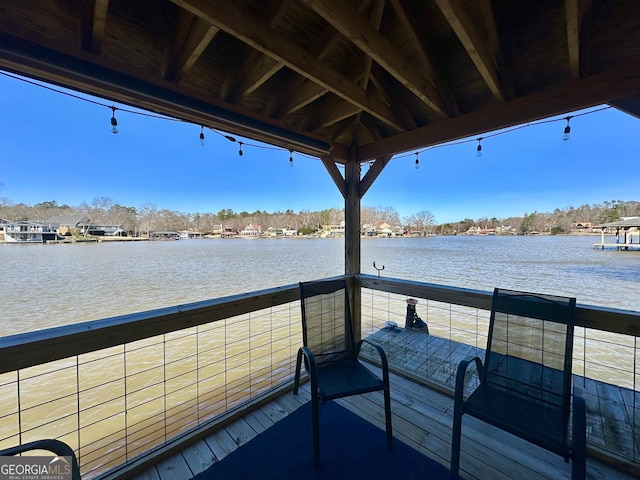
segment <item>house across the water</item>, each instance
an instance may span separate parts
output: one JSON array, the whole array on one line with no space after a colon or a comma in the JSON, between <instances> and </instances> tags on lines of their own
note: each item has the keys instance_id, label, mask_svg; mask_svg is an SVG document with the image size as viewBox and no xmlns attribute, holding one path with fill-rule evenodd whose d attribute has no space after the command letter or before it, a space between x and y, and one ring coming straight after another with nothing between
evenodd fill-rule
<instances>
[{"instance_id":1,"label":"house across the water","mask_svg":"<svg viewBox=\"0 0 640 480\"><path fill-rule=\"evenodd\" d=\"M29 221L20 221L16 222L9 222L4 225L4 243L43 243L50 241L62 240L64 238L58 234L56 228L45 223Z\"/></svg>"}]
</instances>

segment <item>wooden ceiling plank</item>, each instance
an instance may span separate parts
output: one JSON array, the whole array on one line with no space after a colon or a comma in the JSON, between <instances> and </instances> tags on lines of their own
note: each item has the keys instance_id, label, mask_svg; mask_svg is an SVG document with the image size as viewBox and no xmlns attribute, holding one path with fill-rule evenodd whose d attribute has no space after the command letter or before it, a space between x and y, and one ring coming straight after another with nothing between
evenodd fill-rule
<instances>
[{"instance_id":1,"label":"wooden ceiling plank","mask_svg":"<svg viewBox=\"0 0 640 480\"><path fill-rule=\"evenodd\" d=\"M496 99L503 102L505 99L497 69L494 61L485 47L482 38L475 27L472 21L458 0L435 0L438 6L444 15L452 29L456 34L490 90Z\"/></svg>"},{"instance_id":2,"label":"wooden ceiling plank","mask_svg":"<svg viewBox=\"0 0 640 480\"><path fill-rule=\"evenodd\" d=\"M360 162L386 155L399 153L435 145L550 117L556 115L560 115L579 109L609 103L615 100L635 95L640 91L640 58L633 62L629 62L617 68L582 79L576 79L540 92L495 105L467 114L452 118L358 148L357 156Z\"/></svg>"},{"instance_id":3,"label":"wooden ceiling plank","mask_svg":"<svg viewBox=\"0 0 640 480\"><path fill-rule=\"evenodd\" d=\"M266 26L258 19L249 14L246 10L242 10L233 3L220 4L203 0L171 0L175 3L239 39L245 43L284 64L301 75L326 88L345 100L366 111L380 120L399 129L403 128L391 109L375 99L369 98L359 86L355 85L338 72L311 55L307 51L290 41L286 36Z\"/></svg>"},{"instance_id":4,"label":"wooden ceiling plank","mask_svg":"<svg viewBox=\"0 0 640 480\"><path fill-rule=\"evenodd\" d=\"M220 30L185 10L179 9L178 18L175 25L169 45L165 52L163 73L163 77L170 81L178 82L193 66L202 53L218 32Z\"/></svg>"},{"instance_id":5,"label":"wooden ceiling plank","mask_svg":"<svg viewBox=\"0 0 640 480\"><path fill-rule=\"evenodd\" d=\"M432 84L407 61L399 57L395 48L359 14L343 0L302 0L311 8L339 31L366 54L372 58L436 113L442 117L450 116L439 93Z\"/></svg>"}]
</instances>

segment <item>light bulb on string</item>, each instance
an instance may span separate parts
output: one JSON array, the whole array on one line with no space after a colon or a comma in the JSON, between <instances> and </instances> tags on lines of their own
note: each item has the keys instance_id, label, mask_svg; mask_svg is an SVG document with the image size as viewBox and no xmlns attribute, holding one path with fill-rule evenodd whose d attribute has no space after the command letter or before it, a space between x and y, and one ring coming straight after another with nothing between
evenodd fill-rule
<instances>
[{"instance_id":1,"label":"light bulb on string","mask_svg":"<svg viewBox=\"0 0 640 480\"><path fill-rule=\"evenodd\" d=\"M570 116L565 118L567 122L567 124L564 129L563 136L563 141L566 141L570 139L570 136L571 128L569 124L569 122L572 117Z\"/></svg>"},{"instance_id":2,"label":"light bulb on string","mask_svg":"<svg viewBox=\"0 0 640 480\"><path fill-rule=\"evenodd\" d=\"M205 126L201 126L201 131L199 136L200 146L204 146L205 144L205 136L203 131L204 127Z\"/></svg>"},{"instance_id":3,"label":"light bulb on string","mask_svg":"<svg viewBox=\"0 0 640 480\"><path fill-rule=\"evenodd\" d=\"M243 142L238 142L239 144L239 149L238 154L239 156L243 156L243 153L242 148Z\"/></svg>"},{"instance_id":4,"label":"light bulb on string","mask_svg":"<svg viewBox=\"0 0 640 480\"><path fill-rule=\"evenodd\" d=\"M290 154L289 161L290 167L293 167L293 150L289 150Z\"/></svg>"},{"instance_id":5,"label":"light bulb on string","mask_svg":"<svg viewBox=\"0 0 640 480\"><path fill-rule=\"evenodd\" d=\"M476 155L477 157L481 157L482 155L482 144L481 146L482 137L480 138L478 138L478 145L476 149Z\"/></svg>"},{"instance_id":6,"label":"light bulb on string","mask_svg":"<svg viewBox=\"0 0 640 480\"><path fill-rule=\"evenodd\" d=\"M415 162L415 169L418 170L419 168L419 152L415 152L416 157Z\"/></svg>"},{"instance_id":7,"label":"light bulb on string","mask_svg":"<svg viewBox=\"0 0 640 480\"><path fill-rule=\"evenodd\" d=\"M112 112L112 116L110 121L111 125L111 132L114 134L118 134L119 131L118 126L117 120L115 117L115 112L117 108L115 106L111 106Z\"/></svg>"}]
</instances>

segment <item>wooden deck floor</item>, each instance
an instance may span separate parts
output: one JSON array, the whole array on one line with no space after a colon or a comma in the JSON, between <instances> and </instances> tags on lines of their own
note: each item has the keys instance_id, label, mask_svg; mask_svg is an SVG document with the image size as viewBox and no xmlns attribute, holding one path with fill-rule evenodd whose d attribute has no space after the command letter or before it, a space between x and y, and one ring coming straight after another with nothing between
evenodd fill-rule
<instances>
[{"instance_id":1,"label":"wooden deck floor","mask_svg":"<svg viewBox=\"0 0 640 480\"><path fill-rule=\"evenodd\" d=\"M570 479L570 466L559 457L474 419L465 417L462 443L461 474L468 480L495 480ZM152 468L136 476L134 480L166 480L189 479L201 472L262 432L309 400L308 384L304 384L301 394L295 396L289 392L253 411L247 412L245 416L186 448L176 455L159 463ZM449 461L453 403L451 398L396 374L391 374L391 386L394 438L407 444L422 453L448 467ZM380 428L384 428L383 413L383 399L380 392L337 400L342 405L366 419ZM622 480L634 478L589 459L587 466L588 478L592 480ZM376 367L371 367L373 371L380 372Z\"/></svg>"},{"instance_id":2,"label":"wooden deck floor","mask_svg":"<svg viewBox=\"0 0 640 480\"><path fill-rule=\"evenodd\" d=\"M574 384L584 387L587 412L587 438L589 453L595 457L623 463L636 461L636 471L640 474L640 424L640 392L574 375ZM484 350L431 335L427 335L420 331L402 328L394 330L382 329L372 334L371 339L382 345L388 356L389 364L413 378L444 390L453 391L457 366L462 359L474 355L484 358ZM477 375L468 375L465 390L470 393L477 382Z\"/></svg>"}]
</instances>

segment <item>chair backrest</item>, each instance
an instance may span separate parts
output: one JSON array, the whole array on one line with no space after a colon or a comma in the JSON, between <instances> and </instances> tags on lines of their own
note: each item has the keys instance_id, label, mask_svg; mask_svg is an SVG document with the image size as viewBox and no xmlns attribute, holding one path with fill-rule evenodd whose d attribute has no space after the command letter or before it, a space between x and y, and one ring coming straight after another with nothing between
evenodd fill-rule
<instances>
[{"instance_id":1,"label":"chair backrest","mask_svg":"<svg viewBox=\"0 0 640 480\"><path fill-rule=\"evenodd\" d=\"M495 388L507 389L511 395L523 397L542 407L548 406L562 409L563 418L568 422L570 405L574 315L576 299L543 294L539 294L499 289L495 288L493 298L489 334L482 381Z\"/></svg>"},{"instance_id":2,"label":"chair backrest","mask_svg":"<svg viewBox=\"0 0 640 480\"><path fill-rule=\"evenodd\" d=\"M345 279L304 282L300 282L300 291L302 318L303 340L304 345L312 351L317 365L327 362L341 360L355 357L355 346L350 312L348 287Z\"/></svg>"}]
</instances>

